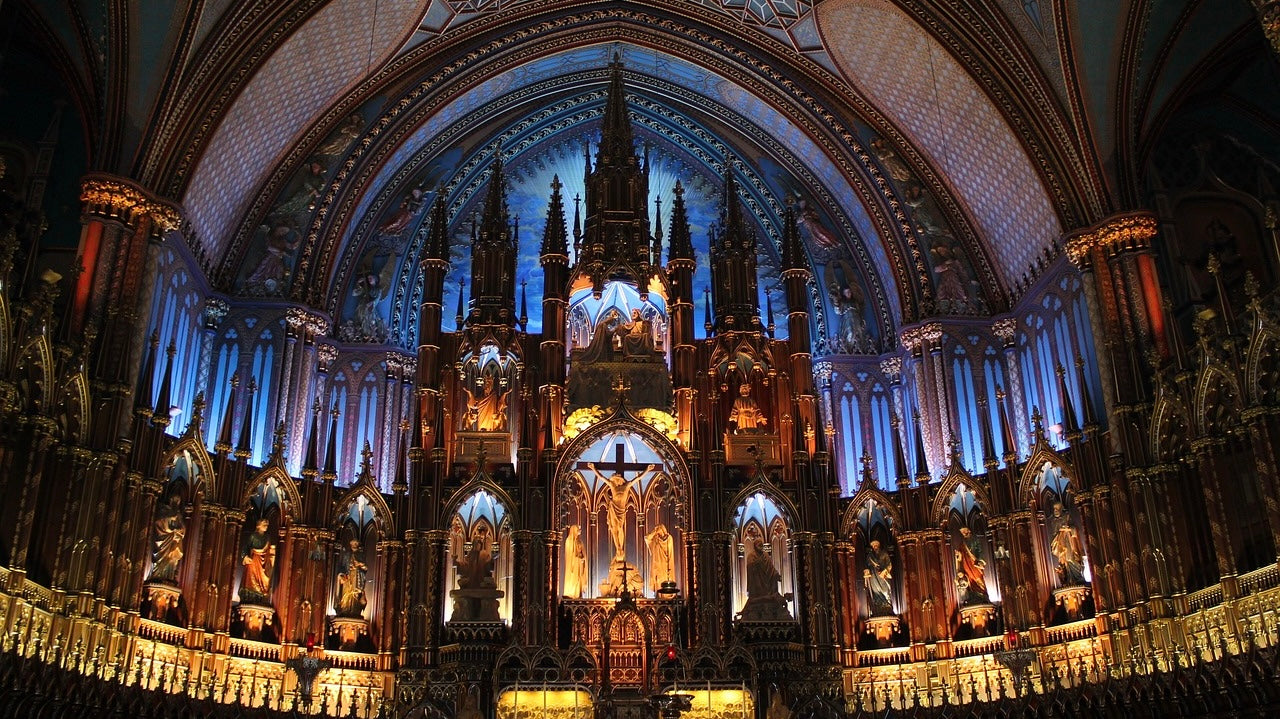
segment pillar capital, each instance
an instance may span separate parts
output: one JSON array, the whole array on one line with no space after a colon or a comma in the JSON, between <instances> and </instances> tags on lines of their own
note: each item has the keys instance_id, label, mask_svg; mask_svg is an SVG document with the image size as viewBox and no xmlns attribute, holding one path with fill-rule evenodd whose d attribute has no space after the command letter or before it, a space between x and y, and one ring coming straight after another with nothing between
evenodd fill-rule
<instances>
[{"instance_id":1,"label":"pillar capital","mask_svg":"<svg viewBox=\"0 0 1280 719\"><path fill-rule=\"evenodd\" d=\"M1271 45L1273 51L1280 55L1280 0L1252 0L1265 35Z\"/></svg>"},{"instance_id":2,"label":"pillar capital","mask_svg":"<svg viewBox=\"0 0 1280 719\"><path fill-rule=\"evenodd\" d=\"M1154 215L1146 210L1141 210L1113 215L1092 226L1070 234L1066 238L1065 251L1076 267L1085 268L1096 251L1114 254L1127 250L1142 250L1149 249L1158 229L1158 224Z\"/></svg>"},{"instance_id":3,"label":"pillar capital","mask_svg":"<svg viewBox=\"0 0 1280 719\"><path fill-rule=\"evenodd\" d=\"M160 234L177 229L182 223L182 213L180 207L174 203L156 197L131 180L110 175L94 173L82 178L80 197L83 212L86 216L118 221L126 225L134 225L140 220L149 219L155 233Z\"/></svg>"}]
</instances>

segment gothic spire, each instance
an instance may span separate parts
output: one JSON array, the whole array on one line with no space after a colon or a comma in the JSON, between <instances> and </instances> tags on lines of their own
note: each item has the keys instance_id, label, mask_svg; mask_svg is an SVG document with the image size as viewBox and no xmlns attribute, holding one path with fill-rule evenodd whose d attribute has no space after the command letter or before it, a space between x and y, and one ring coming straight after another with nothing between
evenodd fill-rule
<instances>
[{"instance_id":1,"label":"gothic spire","mask_svg":"<svg viewBox=\"0 0 1280 719\"><path fill-rule=\"evenodd\" d=\"M149 349L141 371L139 375L138 390L138 399L135 405L137 413L145 416L152 406L152 386L154 381L156 360L159 346L159 333L153 331L148 344Z\"/></svg>"},{"instance_id":2,"label":"gothic spire","mask_svg":"<svg viewBox=\"0 0 1280 719\"><path fill-rule=\"evenodd\" d=\"M1059 363L1056 368L1058 388L1062 410L1062 422L1066 435L1076 434L1080 429L1071 395L1066 380L1066 369Z\"/></svg>"},{"instance_id":3,"label":"gothic spire","mask_svg":"<svg viewBox=\"0 0 1280 719\"><path fill-rule=\"evenodd\" d=\"M756 242L755 233L747 229L743 220L732 158L725 161L725 173L719 229L713 234L711 252L716 328L717 332L761 329L758 289Z\"/></svg>"},{"instance_id":4,"label":"gothic spire","mask_svg":"<svg viewBox=\"0 0 1280 719\"><path fill-rule=\"evenodd\" d=\"M241 426L240 436L236 448L236 456L242 459L246 459L252 455L252 431L255 395L258 388L255 379L251 377L248 386L249 395L245 414Z\"/></svg>"},{"instance_id":5,"label":"gothic spire","mask_svg":"<svg viewBox=\"0 0 1280 719\"><path fill-rule=\"evenodd\" d=\"M893 442L893 451L894 471L896 483L899 487L909 486L909 478L900 430L901 421L896 413L891 413L890 423Z\"/></svg>"},{"instance_id":6,"label":"gothic spire","mask_svg":"<svg viewBox=\"0 0 1280 719\"><path fill-rule=\"evenodd\" d=\"M449 258L449 243L447 223L447 213L444 192L438 192L430 212L430 221L426 247L427 258L448 262Z\"/></svg>"},{"instance_id":7,"label":"gothic spire","mask_svg":"<svg viewBox=\"0 0 1280 719\"><path fill-rule=\"evenodd\" d=\"M517 320L515 302L517 239L507 205L507 185L501 151L499 146L495 151L489 186L478 232L473 240L471 264L471 295L472 303L468 322L469 326L488 325L500 325L513 326Z\"/></svg>"},{"instance_id":8,"label":"gothic spire","mask_svg":"<svg viewBox=\"0 0 1280 719\"><path fill-rule=\"evenodd\" d=\"M674 187L671 210L668 257L669 262L679 260L693 261L695 257L682 184L677 180Z\"/></svg>"},{"instance_id":9,"label":"gothic spire","mask_svg":"<svg viewBox=\"0 0 1280 719\"><path fill-rule=\"evenodd\" d=\"M917 483L922 485L928 483L930 476L925 449L925 445L921 428L922 423L920 415L916 412L913 423L915 431L915 457L916 469L915 476Z\"/></svg>"},{"instance_id":10,"label":"gothic spire","mask_svg":"<svg viewBox=\"0 0 1280 719\"><path fill-rule=\"evenodd\" d=\"M177 350L175 341L171 340L166 350L166 363L164 372L161 382L160 393L153 415L153 423L162 426L166 426L172 421L169 413L171 404L174 360Z\"/></svg>"},{"instance_id":11,"label":"gothic spire","mask_svg":"<svg viewBox=\"0 0 1280 719\"><path fill-rule=\"evenodd\" d=\"M319 469L318 443L319 435L318 426L323 408L318 396L313 405L306 452L302 470L302 476L313 479L317 476Z\"/></svg>"},{"instance_id":12,"label":"gothic spire","mask_svg":"<svg viewBox=\"0 0 1280 719\"><path fill-rule=\"evenodd\" d=\"M336 402L329 413L331 417L328 436L324 468L321 477L324 481L331 482L336 481L337 473L336 468L338 459L337 430L340 413Z\"/></svg>"},{"instance_id":13,"label":"gothic spire","mask_svg":"<svg viewBox=\"0 0 1280 719\"><path fill-rule=\"evenodd\" d=\"M663 236L662 227L661 206L662 200L660 195L654 199L655 211L655 216L653 238L653 249L651 263L656 266L660 266L662 261L662 244ZM649 165L646 159L646 167Z\"/></svg>"},{"instance_id":14,"label":"gothic spire","mask_svg":"<svg viewBox=\"0 0 1280 719\"><path fill-rule=\"evenodd\" d=\"M788 202L785 209L783 218L784 222L782 246L782 264L784 270L805 269L805 253L798 228L798 224L793 204Z\"/></svg>"},{"instance_id":15,"label":"gothic spire","mask_svg":"<svg viewBox=\"0 0 1280 719\"><path fill-rule=\"evenodd\" d=\"M610 68L609 82L602 129L602 137L597 154L596 163L598 170L600 165L612 165L619 166L636 162L633 133L627 108L620 55L615 52Z\"/></svg>"},{"instance_id":16,"label":"gothic spire","mask_svg":"<svg viewBox=\"0 0 1280 719\"><path fill-rule=\"evenodd\" d=\"M1000 429L1004 446L1004 453L1003 458L1007 466L1012 464L1017 458L1017 443L1007 412L1005 401L1005 392L997 385L996 392Z\"/></svg>"},{"instance_id":17,"label":"gothic spire","mask_svg":"<svg viewBox=\"0 0 1280 719\"><path fill-rule=\"evenodd\" d=\"M230 388L220 425L219 437L215 445L215 452L229 453L233 450L232 443L234 410L238 394L239 378L238 373L233 373L229 381Z\"/></svg>"},{"instance_id":18,"label":"gothic spire","mask_svg":"<svg viewBox=\"0 0 1280 719\"><path fill-rule=\"evenodd\" d=\"M561 193L562 185L557 175L554 174L551 185L552 191L548 207L545 227L540 250L542 255L558 255L568 257L568 244L565 223L565 216L563 200ZM575 216L575 226L577 221Z\"/></svg>"}]
</instances>

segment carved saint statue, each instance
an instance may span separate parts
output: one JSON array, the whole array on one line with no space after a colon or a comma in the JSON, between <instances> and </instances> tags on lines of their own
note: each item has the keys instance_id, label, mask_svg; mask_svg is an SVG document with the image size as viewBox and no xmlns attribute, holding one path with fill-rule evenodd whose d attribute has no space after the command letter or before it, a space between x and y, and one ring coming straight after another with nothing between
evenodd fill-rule
<instances>
[{"instance_id":1,"label":"carved saint statue","mask_svg":"<svg viewBox=\"0 0 1280 719\"><path fill-rule=\"evenodd\" d=\"M887 551L878 539L873 539L869 544L866 557L863 578L868 593L873 615L878 615L892 613L891 593L892 589L891 581L893 568L892 559Z\"/></svg>"},{"instance_id":2,"label":"carved saint statue","mask_svg":"<svg viewBox=\"0 0 1280 719\"><path fill-rule=\"evenodd\" d=\"M962 526L959 530L960 538L955 551L955 560L957 576L956 584L961 604L985 603L989 601L984 571L986 566L983 544L981 537L974 535L969 527Z\"/></svg>"},{"instance_id":3,"label":"carved saint statue","mask_svg":"<svg viewBox=\"0 0 1280 719\"><path fill-rule=\"evenodd\" d=\"M345 569L337 575L338 592L335 610L339 617L360 618L367 603L365 589L367 566L360 558L363 552L360 542L352 538L349 544Z\"/></svg>"},{"instance_id":4,"label":"carved saint statue","mask_svg":"<svg viewBox=\"0 0 1280 719\"><path fill-rule=\"evenodd\" d=\"M651 357L655 352L652 325L651 321L643 317L640 309L634 308L631 312L631 322L620 325L617 332L621 333L622 340L621 345L624 357L631 358L644 358Z\"/></svg>"},{"instance_id":5,"label":"carved saint statue","mask_svg":"<svg viewBox=\"0 0 1280 719\"><path fill-rule=\"evenodd\" d=\"M1069 513L1065 511L1061 502L1055 502L1049 521L1049 527L1052 534L1050 541L1050 550L1056 562L1055 570L1062 586L1077 586L1085 583L1082 543Z\"/></svg>"},{"instance_id":6,"label":"carved saint statue","mask_svg":"<svg viewBox=\"0 0 1280 719\"><path fill-rule=\"evenodd\" d=\"M745 621L788 621L792 618L786 606L787 597L783 596L780 591L781 575L764 549L762 537L750 536L746 541L746 562L745 571L747 598L739 617Z\"/></svg>"},{"instance_id":7,"label":"carved saint statue","mask_svg":"<svg viewBox=\"0 0 1280 719\"><path fill-rule=\"evenodd\" d=\"M148 581L157 582L176 583L179 565L184 553L183 546L186 528L181 509L181 499L178 494L174 494L159 505L156 510L153 526L152 568Z\"/></svg>"},{"instance_id":8,"label":"carved saint statue","mask_svg":"<svg viewBox=\"0 0 1280 719\"><path fill-rule=\"evenodd\" d=\"M499 386L495 375L486 372L483 377L479 391L475 391L471 386L466 387L470 398L467 410L468 423L478 431L505 431L507 423L507 404L506 391Z\"/></svg>"},{"instance_id":9,"label":"carved saint statue","mask_svg":"<svg viewBox=\"0 0 1280 719\"><path fill-rule=\"evenodd\" d=\"M584 363L593 363L599 361L611 361L615 359L614 355L621 352L621 339L619 333L619 328L624 327L621 316L616 308L610 308L602 314L593 331L590 342L580 356L580 361Z\"/></svg>"},{"instance_id":10,"label":"carved saint statue","mask_svg":"<svg viewBox=\"0 0 1280 719\"><path fill-rule=\"evenodd\" d=\"M654 471L655 466L651 464L642 472L629 481L619 472L607 477L597 470L594 463L589 463L588 467L600 481L606 484L608 493L607 501L607 524L614 551L613 562L625 562L626 544L626 514L628 498L631 489Z\"/></svg>"},{"instance_id":11,"label":"carved saint statue","mask_svg":"<svg viewBox=\"0 0 1280 719\"><path fill-rule=\"evenodd\" d=\"M770 558L763 548L763 542L760 537L752 537L747 543L746 571L748 600L780 596L779 588L781 577Z\"/></svg>"},{"instance_id":12,"label":"carved saint statue","mask_svg":"<svg viewBox=\"0 0 1280 719\"><path fill-rule=\"evenodd\" d=\"M255 531L249 535L242 561L244 568L244 577L240 591L241 602L251 604L269 604L276 549L268 535L270 524L267 519L259 519L255 526Z\"/></svg>"},{"instance_id":13,"label":"carved saint statue","mask_svg":"<svg viewBox=\"0 0 1280 719\"><path fill-rule=\"evenodd\" d=\"M488 526L481 523L473 532L469 549L465 549L463 555L456 562L458 589L487 589L496 587L494 576L494 560Z\"/></svg>"},{"instance_id":14,"label":"carved saint statue","mask_svg":"<svg viewBox=\"0 0 1280 719\"><path fill-rule=\"evenodd\" d=\"M564 544L565 577L563 591L563 596L571 598L582 598L587 582L587 564L585 546L582 540L580 526L575 524L568 527Z\"/></svg>"},{"instance_id":15,"label":"carved saint statue","mask_svg":"<svg viewBox=\"0 0 1280 719\"><path fill-rule=\"evenodd\" d=\"M734 401L729 418L729 423L736 428L735 433L751 433L763 430L768 421L750 394L751 386L748 382L742 382L739 386L739 395Z\"/></svg>"},{"instance_id":16,"label":"carved saint statue","mask_svg":"<svg viewBox=\"0 0 1280 719\"><path fill-rule=\"evenodd\" d=\"M649 552L649 585L652 591L657 592L661 589L664 583L674 582L674 567L673 563L674 549L673 538L663 523L659 523L653 530L646 535L645 539Z\"/></svg>"}]
</instances>

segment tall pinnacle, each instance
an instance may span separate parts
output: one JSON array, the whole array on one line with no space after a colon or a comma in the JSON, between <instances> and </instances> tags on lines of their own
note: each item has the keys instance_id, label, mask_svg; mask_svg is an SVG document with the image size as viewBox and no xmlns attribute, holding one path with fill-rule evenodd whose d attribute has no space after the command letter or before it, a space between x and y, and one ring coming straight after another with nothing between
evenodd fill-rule
<instances>
[{"instance_id":1,"label":"tall pinnacle","mask_svg":"<svg viewBox=\"0 0 1280 719\"><path fill-rule=\"evenodd\" d=\"M597 167L601 164L624 164L635 159L633 135L626 103L621 60L620 55L615 52L610 68L610 76L602 129L602 137L597 156Z\"/></svg>"},{"instance_id":2,"label":"tall pinnacle","mask_svg":"<svg viewBox=\"0 0 1280 719\"><path fill-rule=\"evenodd\" d=\"M554 175L551 186L552 192L548 208L545 228L541 246L541 255L568 255L568 243L565 225L565 215L561 191L562 185L557 175Z\"/></svg>"},{"instance_id":3,"label":"tall pinnacle","mask_svg":"<svg viewBox=\"0 0 1280 719\"><path fill-rule=\"evenodd\" d=\"M506 181L501 152L501 148L496 148L493 166L491 173L489 186L485 201L479 238L481 242L509 241L510 222L509 218L506 191Z\"/></svg>"},{"instance_id":4,"label":"tall pinnacle","mask_svg":"<svg viewBox=\"0 0 1280 719\"><path fill-rule=\"evenodd\" d=\"M692 243L691 234L684 197L684 189L678 179L674 186L670 220L668 260L685 260L692 261L695 257Z\"/></svg>"}]
</instances>

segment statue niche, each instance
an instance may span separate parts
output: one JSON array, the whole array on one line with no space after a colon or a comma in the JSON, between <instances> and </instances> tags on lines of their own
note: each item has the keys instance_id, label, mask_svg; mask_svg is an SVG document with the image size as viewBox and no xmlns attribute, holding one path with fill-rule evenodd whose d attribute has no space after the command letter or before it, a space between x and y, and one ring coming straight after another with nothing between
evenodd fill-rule
<instances>
[{"instance_id":1,"label":"statue niche","mask_svg":"<svg viewBox=\"0 0 1280 719\"><path fill-rule=\"evenodd\" d=\"M449 623L496 623L504 621L506 589L505 584L510 578L510 530L507 512L492 494L482 488L466 499L454 514L450 526L450 563L449 570L451 607L448 617Z\"/></svg>"},{"instance_id":2,"label":"statue niche","mask_svg":"<svg viewBox=\"0 0 1280 719\"><path fill-rule=\"evenodd\" d=\"M787 604L792 600L790 557L788 550L789 532L787 524L777 504L762 493L756 493L748 498L737 510L735 523L738 560L735 575L737 620L743 622L789 622L794 621Z\"/></svg>"},{"instance_id":3,"label":"statue niche","mask_svg":"<svg viewBox=\"0 0 1280 719\"><path fill-rule=\"evenodd\" d=\"M461 382L467 396L461 429L465 431L488 432L504 432L508 430L508 396L511 388L513 363L509 357L500 354L494 345L486 345L479 352L463 360L461 367Z\"/></svg>"},{"instance_id":4,"label":"statue niche","mask_svg":"<svg viewBox=\"0 0 1280 719\"><path fill-rule=\"evenodd\" d=\"M571 599L623 596L624 591L636 596L665 597L677 595L682 518L677 506L673 484L658 453L638 436L622 429L598 438L569 465L560 489L561 525L564 536L562 562L562 596Z\"/></svg>"},{"instance_id":5,"label":"statue niche","mask_svg":"<svg viewBox=\"0 0 1280 719\"><path fill-rule=\"evenodd\" d=\"M672 392L665 351L667 324L660 295L652 293L642 301L635 287L623 281L610 281L600 299L593 298L589 288L576 291L572 297L567 336L571 339L570 359L571 371L568 380L569 409L612 405L616 395L615 386L620 378L628 385L628 400L631 406L667 409L671 404Z\"/></svg>"}]
</instances>

